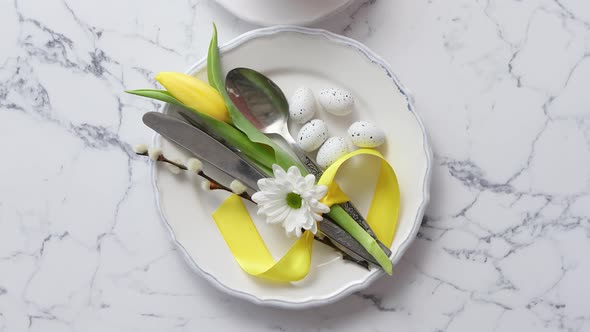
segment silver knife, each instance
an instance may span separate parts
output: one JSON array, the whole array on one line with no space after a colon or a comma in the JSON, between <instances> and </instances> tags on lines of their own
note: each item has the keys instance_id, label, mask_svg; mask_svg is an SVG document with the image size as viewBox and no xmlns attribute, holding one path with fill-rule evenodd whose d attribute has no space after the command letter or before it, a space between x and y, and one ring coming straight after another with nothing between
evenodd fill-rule
<instances>
[{"instance_id":1,"label":"silver knife","mask_svg":"<svg viewBox=\"0 0 590 332\"><path fill-rule=\"evenodd\" d=\"M172 116L156 112L149 112L143 115L143 122L149 127L161 135L172 141L229 176L238 180L254 191L258 190L257 180L268 177L251 165L238 154L198 128ZM353 258L367 261L379 266L378 262L349 234L328 218L324 218L320 231L339 247L344 247Z\"/></svg>"},{"instance_id":2,"label":"silver knife","mask_svg":"<svg viewBox=\"0 0 590 332\"><path fill-rule=\"evenodd\" d=\"M205 133L181 120L162 113L153 112L149 112L143 115L143 122L149 127L158 133L186 149L199 158L205 161L229 176L238 180L248 187L254 189L258 189L257 182L259 179L268 177L257 169L251 166L234 152L227 149L225 145L214 139Z\"/></svg>"}]
</instances>

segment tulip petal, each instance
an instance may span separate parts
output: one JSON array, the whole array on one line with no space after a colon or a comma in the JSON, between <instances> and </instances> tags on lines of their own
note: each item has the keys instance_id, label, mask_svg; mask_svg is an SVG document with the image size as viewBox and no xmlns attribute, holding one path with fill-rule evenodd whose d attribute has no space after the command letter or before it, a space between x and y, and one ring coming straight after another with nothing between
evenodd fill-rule
<instances>
[{"instance_id":1,"label":"tulip petal","mask_svg":"<svg viewBox=\"0 0 590 332\"><path fill-rule=\"evenodd\" d=\"M172 96L188 107L196 110L214 118L220 121L229 122L229 114L223 98L219 92L208 84L200 80L193 76L181 73L173 72L160 72L155 78Z\"/></svg>"}]
</instances>

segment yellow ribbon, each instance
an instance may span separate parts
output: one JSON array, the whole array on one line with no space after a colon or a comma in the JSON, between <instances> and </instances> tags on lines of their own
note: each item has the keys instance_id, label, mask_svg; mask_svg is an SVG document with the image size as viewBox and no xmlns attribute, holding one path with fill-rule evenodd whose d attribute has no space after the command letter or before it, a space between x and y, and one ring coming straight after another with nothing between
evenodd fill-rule
<instances>
[{"instance_id":1,"label":"yellow ribbon","mask_svg":"<svg viewBox=\"0 0 590 332\"><path fill-rule=\"evenodd\" d=\"M212 215L219 230L234 257L243 270L250 275L281 282L298 281L305 277L310 269L313 239L313 234L308 231L304 232L283 257L277 262L273 258L256 228L249 214L240 197L232 194L219 207ZM382 161L378 179L369 211L366 219L378 238L387 246L391 246L395 233L400 205L400 193L396 175L393 169L378 151L369 149L359 149L340 158L326 170L317 183L328 186L328 192L321 202L329 206L348 201L348 197L340 189L334 180L341 165L351 158L360 155L377 157Z\"/></svg>"}]
</instances>

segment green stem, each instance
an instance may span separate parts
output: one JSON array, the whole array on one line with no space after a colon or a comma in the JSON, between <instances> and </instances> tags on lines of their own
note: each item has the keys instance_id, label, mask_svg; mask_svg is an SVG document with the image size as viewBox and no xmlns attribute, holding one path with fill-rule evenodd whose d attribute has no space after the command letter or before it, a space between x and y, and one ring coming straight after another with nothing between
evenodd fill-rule
<instances>
[{"instance_id":1,"label":"green stem","mask_svg":"<svg viewBox=\"0 0 590 332\"><path fill-rule=\"evenodd\" d=\"M338 205L333 205L330 212L327 215L363 246L377 261L384 270L384 271L390 275L392 274L392 263L388 256L383 251L373 237L370 236L351 216L347 214L345 210Z\"/></svg>"},{"instance_id":2,"label":"green stem","mask_svg":"<svg viewBox=\"0 0 590 332\"><path fill-rule=\"evenodd\" d=\"M227 141L229 145L234 147L241 151L248 159L256 163L257 166L267 173L272 174L272 166L275 161L274 152L264 145L250 141L246 135L234 127L224 122L222 122L199 113L207 127L211 128L218 135Z\"/></svg>"}]
</instances>

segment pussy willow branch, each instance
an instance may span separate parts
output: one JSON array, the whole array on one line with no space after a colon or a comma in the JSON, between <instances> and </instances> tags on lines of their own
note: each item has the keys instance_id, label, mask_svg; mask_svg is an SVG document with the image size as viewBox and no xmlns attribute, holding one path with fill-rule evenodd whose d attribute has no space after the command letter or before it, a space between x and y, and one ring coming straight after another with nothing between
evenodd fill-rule
<instances>
[{"instance_id":1,"label":"pussy willow branch","mask_svg":"<svg viewBox=\"0 0 590 332\"><path fill-rule=\"evenodd\" d=\"M212 190L223 190L232 193L234 192L228 187L220 183L212 178L201 170L197 173L201 177L209 181L210 184L209 189ZM162 154L160 154L157 160L158 161L170 164L176 166L182 170L187 171L188 167L183 164L174 161L167 158ZM237 195L249 201L253 202L252 199L248 193L244 192L244 193ZM148 152L144 153L135 153L138 155L144 156L148 156Z\"/></svg>"},{"instance_id":2,"label":"pussy willow branch","mask_svg":"<svg viewBox=\"0 0 590 332\"><path fill-rule=\"evenodd\" d=\"M326 245L331 247L342 254L344 260L350 261L355 263L359 265L364 268L369 269L369 264L364 261L359 261L353 258L349 255L333 244L331 240L327 238L321 238L316 235L314 239ZM228 187L220 183L214 179L209 176L201 170L197 174L201 177L209 181L210 185L210 190L223 190L232 193L234 192ZM175 166L184 171L188 171L188 167L183 164L174 161L167 158L162 154L160 154L157 160L158 161L170 164ZM251 196L245 192L239 195L239 196L255 204L257 204L252 200ZM143 153L135 153L138 155L144 156L148 156L147 152Z\"/></svg>"}]
</instances>

